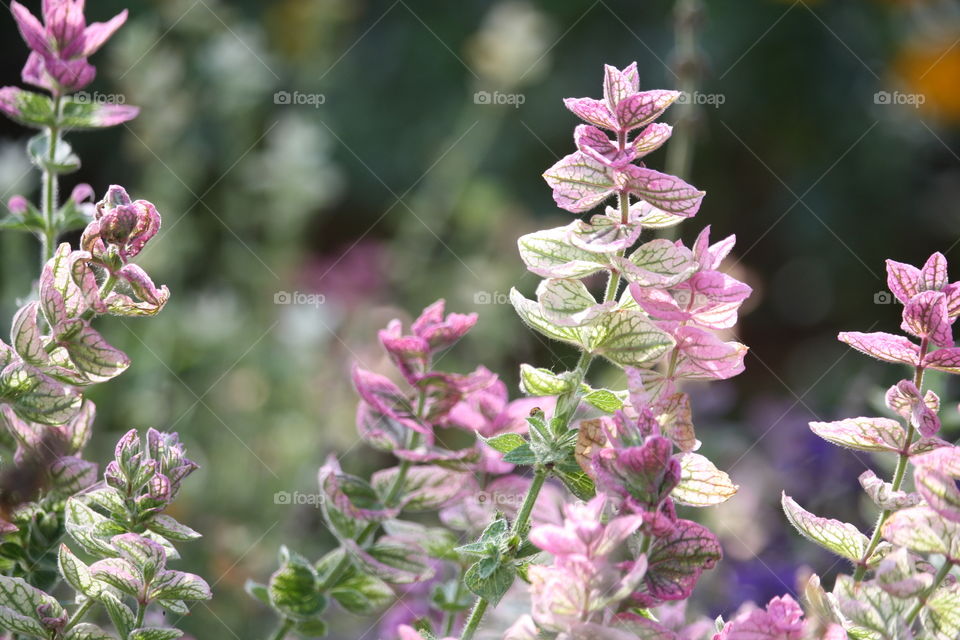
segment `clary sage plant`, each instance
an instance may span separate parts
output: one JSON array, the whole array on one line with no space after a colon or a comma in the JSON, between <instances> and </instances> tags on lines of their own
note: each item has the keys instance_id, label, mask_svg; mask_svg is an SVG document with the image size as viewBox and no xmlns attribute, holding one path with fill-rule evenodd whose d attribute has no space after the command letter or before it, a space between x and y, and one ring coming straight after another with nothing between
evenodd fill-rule
<instances>
[{"instance_id":1,"label":"clary sage plant","mask_svg":"<svg viewBox=\"0 0 960 640\"><path fill-rule=\"evenodd\" d=\"M133 261L160 229L160 215L150 202L132 199L122 187L113 185L96 205L90 185L78 184L63 202L59 197L61 177L76 171L81 163L63 136L71 132L115 126L138 115L135 107L95 104L72 96L93 81L95 69L88 60L125 21L126 11L106 23L85 24L83 0L43 0L41 21L17 1L9 6L30 52L22 79L45 94L14 87L0 88L0 111L22 125L39 130L26 147L33 164L43 173L40 206L19 195L10 199L2 228L32 233L41 241L42 267L30 298L13 317L10 344L0 341L0 441L5 449L0 486L0 627L9 639L80 640L160 640L180 638L181 631L164 625L158 613L188 614L188 602L210 598L210 589L201 577L166 566L178 557L175 544L200 536L164 513L195 466L185 455L177 435L148 430L143 440L135 429L123 436L101 477L96 464L82 458L93 431L95 405L84 397L85 388L116 378L131 365L127 356L107 342L94 326L100 316L151 316L162 310L170 295L166 287L159 286ZM79 248L58 240L73 229L83 229Z\"/></svg>"},{"instance_id":2,"label":"clary sage plant","mask_svg":"<svg viewBox=\"0 0 960 640\"><path fill-rule=\"evenodd\" d=\"M960 559L960 449L938 437L940 398L923 386L925 370L960 373L960 348L955 348L951 327L960 313L960 282L949 283L945 257L936 253L920 268L889 261L889 288L902 305L905 335L842 333L840 339L867 354L914 370L885 395L889 416L811 423L814 433L834 444L897 459L890 482L869 470L859 480L880 513L872 531L815 515L784 495L786 517L806 537L849 561L852 572L839 575L830 591L813 575L800 604L788 594L724 620L689 619L683 611L700 578L722 559L719 541L704 524L679 517L676 506L707 507L724 502L738 491L731 478L700 453L685 381L725 380L742 372L747 347L729 339L750 288L721 269L735 238L711 243L709 226L691 244L644 236L696 216L705 194L678 178L646 167L643 161L669 140L673 128L656 121L680 95L674 91L640 91L637 67L605 68L602 98L567 99L566 107L585 122L574 129L575 150L543 174L558 206L574 214L603 211L519 238L520 259L541 280L533 298L513 289L510 299L522 322L541 335L576 348L580 358L569 372L524 364L517 400L496 374L481 366L466 374L442 370L438 362L477 324L477 315L448 314L441 299L408 326L395 319L378 336L394 372L353 367L358 433L367 445L397 460L368 479L345 472L333 455L318 472L323 519L339 544L316 561L283 547L279 567L265 584L249 582L246 589L280 618L271 638L322 637L335 615L380 621L379 637L406 640L471 640L481 633L510 640L954 640L960 636L960 587L951 572ZM121 374L131 363L94 328L100 316L152 316L165 306L170 294L133 261L161 228L157 208L113 185L95 205L92 187L79 184L62 200L59 179L80 167L65 134L121 124L137 116L137 108L76 99L96 75L89 59L127 19L125 11L106 23L86 24L83 0L43 0L41 20L16 1L10 9L31 52L22 79L44 94L11 86L0 89L0 112L37 131L26 149L43 178L40 204L15 195L2 228L32 233L41 241L42 267L32 293L13 319L10 344L0 341L0 442L7 450L0 479L0 626L7 640L173 640L183 633L162 623L212 595L203 577L168 567L178 557L176 545L200 536L165 513L195 466L174 433L129 431L102 473L82 453L93 432L95 409L83 390ZM625 389L595 388L588 373L599 358L622 369ZM58 240L74 229L83 229L78 248Z\"/></svg>"},{"instance_id":3,"label":"clary sage plant","mask_svg":"<svg viewBox=\"0 0 960 640\"><path fill-rule=\"evenodd\" d=\"M678 178L645 167L641 160L668 141L672 127L655 121L680 95L673 91L640 91L636 64L622 70L606 67L602 98L570 99L566 107L587 122L575 130L576 149L543 174L559 206L576 215L612 202L593 217L519 238L520 256L529 270L543 279L533 300L513 290L510 299L523 322L538 333L580 350L575 369L561 372L526 364L520 369L524 398L511 401L505 384L483 366L464 376L436 369L436 355L461 339L477 321L476 315L445 314L443 301L430 306L407 330L396 320L380 333L380 341L398 370L393 378L357 367L352 378L360 399L356 420L360 437L374 448L394 454L397 466L375 473L369 481L344 472L333 457L320 471L323 515L340 546L316 562L284 549L280 567L265 585L250 583L248 590L278 613L282 621L273 638L324 633L326 619L342 609L367 618L402 594L405 613L391 617L380 635L412 640L443 637L470 640L508 593L529 601L529 611L506 630L506 639L681 638L654 613L662 606L688 599L702 573L721 559L720 542L703 524L677 517L676 504L705 507L723 502L738 490L727 475L699 453L684 381L726 379L742 372L746 347L721 336L737 322L738 308L752 290L719 268L734 244L733 236L712 245L706 228L691 247L664 239L641 240L641 234L677 224L697 214L704 194ZM602 358L625 370L626 389L593 388L587 378L592 362ZM472 446L449 448L450 429L468 432Z\"/></svg>"}]
</instances>

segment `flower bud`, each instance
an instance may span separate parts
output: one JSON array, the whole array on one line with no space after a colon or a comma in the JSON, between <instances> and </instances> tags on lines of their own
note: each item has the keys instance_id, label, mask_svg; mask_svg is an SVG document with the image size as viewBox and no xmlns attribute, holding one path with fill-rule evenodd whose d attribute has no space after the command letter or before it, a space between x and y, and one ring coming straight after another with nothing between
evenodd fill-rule
<instances>
[{"instance_id":1,"label":"flower bud","mask_svg":"<svg viewBox=\"0 0 960 640\"><path fill-rule=\"evenodd\" d=\"M9 199L7 204L8 208L13 215L21 216L29 210L29 204L26 198L21 195L15 195Z\"/></svg>"}]
</instances>

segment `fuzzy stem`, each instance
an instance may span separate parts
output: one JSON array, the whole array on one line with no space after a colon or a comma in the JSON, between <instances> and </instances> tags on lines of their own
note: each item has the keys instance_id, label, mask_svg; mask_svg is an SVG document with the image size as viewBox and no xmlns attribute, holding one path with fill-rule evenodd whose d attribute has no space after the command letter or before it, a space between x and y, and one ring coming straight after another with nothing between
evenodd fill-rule
<instances>
[{"instance_id":1,"label":"fuzzy stem","mask_svg":"<svg viewBox=\"0 0 960 640\"><path fill-rule=\"evenodd\" d=\"M294 626L294 621L285 618L284 620L274 633L270 634L269 640L283 640L292 629Z\"/></svg>"},{"instance_id":2,"label":"fuzzy stem","mask_svg":"<svg viewBox=\"0 0 960 640\"><path fill-rule=\"evenodd\" d=\"M947 577L954 566L953 560L947 559L937 573L932 584L924 593L920 595L916 604L907 616L905 620L908 626L912 625L930 597Z\"/></svg>"},{"instance_id":3,"label":"fuzzy stem","mask_svg":"<svg viewBox=\"0 0 960 640\"><path fill-rule=\"evenodd\" d=\"M530 517L541 490L547 477L547 471L544 467L536 466L534 477L516 518L511 528L512 533L522 535L529 524Z\"/></svg>"},{"instance_id":4,"label":"fuzzy stem","mask_svg":"<svg viewBox=\"0 0 960 640\"><path fill-rule=\"evenodd\" d=\"M481 622L488 605L488 601L482 598L478 598L472 610L461 635L459 640L472 640Z\"/></svg>"},{"instance_id":5,"label":"fuzzy stem","mask_svg":"<svg viewBox=\"0 0 960 640\"><path fill-rule=\"evenodd\" d=\"M882 526L894 511L890 509L884 509L879 516L872 535L863 555L857 564L853 577L855 583L859 584L863 579L867 570L867 563L882 539ZM900 452L892 481L892 490L899 491L904 481L909 460L909 450L916 432L912 424L907 420L907 430L905 440ZM922 387L924 367L921 365L916 367L914 377L914 384L922 396ZM921 364L929 347L928 340L924 338L921 342L919 360Z\"/></svg>"},{"instance_id":6,"label":"fuzzy stem","mask_svg":"<svg viewBox=\"0 0 960 640\"><path fill-rule=\"evenodd\" d=\"M57 206L58 192L58 174L47 166L42 170L42 184L41 205L44 227L41 237L41 267L54 255L58 233L53 222ZM60 134L59 124L54 124L46 129L49 141L47 161L51 167L55 161ZM59 121L63 98L58 94L54 98L54 109L55 117Z\"/></svg>"},{"instance_id":7,"label":"fuzzy stem","mask_svg":"<svg viewBox=\"0 0 960 640\"><path fill-rule=\"evenodd\" d=\"M61 633L65 636L78 624L79 624L96 602L92 599L87 599L74 613L64 627Z\"/></svg>"}]
</instances>

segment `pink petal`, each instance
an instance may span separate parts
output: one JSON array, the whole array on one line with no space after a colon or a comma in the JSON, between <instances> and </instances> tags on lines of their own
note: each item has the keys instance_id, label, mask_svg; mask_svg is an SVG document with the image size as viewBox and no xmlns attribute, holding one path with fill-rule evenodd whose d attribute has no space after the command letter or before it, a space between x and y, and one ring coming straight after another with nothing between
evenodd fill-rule
<instances>
[{"instance_id":1,"label":"pink petal","mask_svg":"<svg viewBox=\"0 0 960 640\"><path fill-rule=\"evenodd\" d=\"M579 150L599 162L608 166L621 167L632 161L637 156L631 146L621 150L614 141L610 140L602 130L596 127L587 125L578 125L575 131L575 141Z\"/></svg>"},{"instance_id":2,"label":"pink petal","mask_svg":"<svg viewBox=\"0 0 960 640\"><path fill-rule=\"evenodd\" d=\"M10 3L10 8L18 28L24 40L33 51L44 53L50 53L50 44L47 39L46 30L37 18L19 2L14 1Z\"/></svg>"},{"instance_id":3,"label":"pink petal","mask_svg":"<svg viewBox=\"0 0 960 640\"><path fill-rule=\"evenodd\" d=\"M708 331L692 326L678 328L674 336L682 356L681 361L676 370L676 375L681 378L694 379L727 379L744 372L744 358L748 349L742 344L735 342L724 342Z\"/></svg>"},{"instance_id":4,"label":"pink petal","mask_svg":"<svg viewBox=\"0 0 960 640\"><path fill-rule=\"evenodd\" d=\"M110 105L99 105L94 113L94 125L100 127L112 127L134 119L139 115L140 111L139 107L128 105L108 104Z\"/></svg>"},{"instance_id":5,"label":"pink petal","mask_svg":"<svg viewBox=\"0 0 960 640\"><path fill-rule=\"evenodd\" d=\"M9 86L0 88L0 111L12 118L16 118L21 115L21 111L19 107L20 97L24 91L16 87Z\"/></svg>"},{"instance_id":6,"label":"pink petal","mask_svg":"<svg viewBox=\"0 0 960 640\"><path fill-rule=\"evenodd\" d=\"M128 12L125 8L121 13L115 16L106 23L92 23L85 30L83 34L83 49L81 55L84 57L88 57L100 49L107 40L126 22L128 16Z\"/></svg>"},{"instance_id":7,"label":"pink petal","mask_svg":"<svg viewBox=\"0 0 960 640\"><path fill-rule=\"evenodd\" d=\"M944 348L935 351L926 355L923 360L923 366L934 369L954 374L960 374L960 348Z\"/></svg>"},{"instance_id":8,"label":"pink petal","mask_svg":"<svg viewBox=\"0 0 960 640\"><path fill-rule=\"evenodd\" d=\"M710 232L711 228L709 224L701 232L698 236L692 248L695 257L702 270L716 270L731 251L735 245L736 239L736 235L731 235L710 246Z\"/></svg>"}]
</instances>

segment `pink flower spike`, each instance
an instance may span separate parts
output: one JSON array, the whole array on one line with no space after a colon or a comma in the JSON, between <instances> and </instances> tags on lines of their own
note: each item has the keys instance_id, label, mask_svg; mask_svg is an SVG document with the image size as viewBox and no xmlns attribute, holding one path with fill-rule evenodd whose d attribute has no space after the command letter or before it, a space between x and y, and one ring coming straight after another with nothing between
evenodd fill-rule
<instances>
[{"instance_id":1,"label":"pink flower spike","mask_svg":"<svg viewBox=\"0 0 960 640\"><path fill-rule=\"evenodd\" d=\"M49 49L50 45L47 40L47 31L38 19L27 9L21 3L14 1L10 3L10 8L18 28L24 40L30 49L34 51L44 51Z\"/></svg>"},{"instance_id":2,"label":"pink flower spike","mask_svg":"<svg viewBox=\"0 0 960 640\"><path fill-rule=\"evenodd\" d=\"M621 71L610 65L603 66L605 72L603 90L606 103L610 111L615 111L620 102L639 91L639 75L635 61Z\"/></svg>"},{"instance_id":3,"label":"pink flower spike","mask_svg":"<svg viewBox=\"0 0 960 640\"><path fill-rule=\"evenodd\" d=\"M772 599L765 609L755 609L744 613L727 623L721 631L713 636L713 640L802 640L804 632L803 609L788 595Z\"/></svg>"},{"instance_id":4,"label":"pink flower spike","mask_svg":"<svg viewBox=\"0 0 960 640\"><path fill-rule=\"evenodd\" d=\"M710 236L711 226L707 225L701 232L696 239L692 248L695 258L702 270L717 270L722 262L732 250L735 245L736 239L736 235L731 235L724 239L710 246Z\"/></svg>"},{"instance_id":5,"label":"pink flower spike","mask_svg":"<svg viewBox=\"0 0 960 640\"><path fill-rule=\"evenodd\" d=\"M886 263L887 271L887 283L890 290L893 294L902 304L906 304L912 297L918 293L918 286L920 278L920 270L913 266L887 259Z\"/></svg>"},{"instance_id":6,"label":"pink flower spike","mask_svg":"<svg viewBox=\"0 0 960 640\"><path fill-rule=\"evenodd\" d=\"M904 306L901 328L905 331L921 339L928 339L935 345L941 347L952 347L954 343L950 322L948 318L945 295L939 291L927 290L911 298Z\"/></svg>"},{"instance_id":7,"label":"pink flower spike","mask_svg":"<svg viewBox=\"0 0 960 640\"><path fill-rule=\"evenodd\" d=\"M611 112L603 101L597 100L590 98L567 98L564 101L566 107L576 115L587 122L602 128L614 131L617 131L617 124Z\"/></svg>"},{"instance_id":8,"label":"pink flower spike","mask_svg":"<svg viewBox=\"0 0 960 640\"><path fill-rule=\"evenodd\" d=\"M413 334L427 341L431 349L435 351L446 348L453 345L472 329L478 319L477 314L462 314L452 313L444 317L445 302L442 298L426 308L421 315L411 326Z\"/></svg>"}]
</instances>

